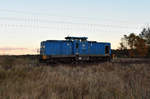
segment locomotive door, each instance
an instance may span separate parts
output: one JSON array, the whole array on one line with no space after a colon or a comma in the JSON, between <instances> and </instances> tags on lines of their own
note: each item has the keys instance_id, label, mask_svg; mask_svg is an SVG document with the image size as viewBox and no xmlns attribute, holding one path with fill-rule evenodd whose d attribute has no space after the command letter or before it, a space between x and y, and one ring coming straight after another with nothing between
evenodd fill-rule
<instances>
[{"instance_id":1,"label":"locomotive door","mask_svg":"<svg viewBox=\"0 0 150 99\"><path fill-rule=\"evenodd\" d=\"M77 49L75 51L77 52L74 54L79 55L79 42L76 42L75 48Z\"/></svg>"},{"instance_id":2,"label":"locomotive door","mask_svg":"<svg viewBox=\"0 0 150 99\"><path fill-rule=\"evenodd\" d=\"M74 41L74 45L73 43L74 46L73 51L74 55L87 55L88 53L88 42L84 41Z\"/></svg>"},{"instance_id":3,"label":"locomotive door","mask_svg":"<svg viewBox=\"0 0 150 99\"><path fill-rule=\"evenodd\" d=\"M73 44L73 54L75 55L79 55L79 50L80 42L78 41L74 41Z\"/></svg>"},{"instance_id":4,"label":"locomotive door","mask_svg":"<svg viewBox=\"0 0 150 99\"><path fill-rule=\"evenodd\" d=\"M81 44L80 49L81 47L80 52L80 54L85 55L89 54L88 53L88 42L86 41L82 41Z\"/></svg>"}]
</instances>

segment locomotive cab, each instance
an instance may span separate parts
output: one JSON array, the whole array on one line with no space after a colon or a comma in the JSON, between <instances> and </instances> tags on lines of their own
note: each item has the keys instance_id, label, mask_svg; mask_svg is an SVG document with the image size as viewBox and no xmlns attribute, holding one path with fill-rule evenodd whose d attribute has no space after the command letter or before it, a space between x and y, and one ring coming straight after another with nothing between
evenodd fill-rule
<instances>
[{"instance_id":1,"label":"locomotive cab","mask_svg":"<svg viewBox=\"0 0 150 99\"><path fill-rule=\"evenodd\" d=\"M72 47L73 51L72 49L72 54L77 56L78 55L86 55L87 54L88 44L87 38L88 39L87 37L65 37L66 41L71 41L73 46Z\"/></svg>"}]
</instances>

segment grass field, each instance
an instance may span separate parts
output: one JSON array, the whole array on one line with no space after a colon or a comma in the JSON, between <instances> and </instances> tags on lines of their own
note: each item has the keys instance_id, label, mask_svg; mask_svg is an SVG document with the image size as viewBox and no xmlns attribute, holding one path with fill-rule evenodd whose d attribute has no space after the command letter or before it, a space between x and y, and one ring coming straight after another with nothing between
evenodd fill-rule
<instances>
[{"instance_id":1,"label":"grass field","mask_svg":"<svg viewBox=\"0 0 150 99\"><path fill-rule=\"evenodd\" d=\"M65 64L49 65L39 64L35 57L19 57L1 56L0 59L0 99L150 99L150 60L146 59L116 59L112 62L99 63L87 64L73 65Z\"/></svg>"}]
</instances>

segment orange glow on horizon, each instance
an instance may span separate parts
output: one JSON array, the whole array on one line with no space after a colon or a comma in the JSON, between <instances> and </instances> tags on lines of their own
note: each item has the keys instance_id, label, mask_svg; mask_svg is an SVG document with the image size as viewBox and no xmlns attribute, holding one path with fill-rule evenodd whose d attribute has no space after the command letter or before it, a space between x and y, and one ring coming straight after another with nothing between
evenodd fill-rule
<instances>
[{"instance_id":1,"label":"orange glow on horizon","mask_svg":"<svg viewBox=\"0 0 150 99\"><path fill-rule=\"evenodd\" d=\"M33 54L38 54L38 49L34 49L22 48L0 48L0 55L20 55Z\"/></svg>"}]
</instances>

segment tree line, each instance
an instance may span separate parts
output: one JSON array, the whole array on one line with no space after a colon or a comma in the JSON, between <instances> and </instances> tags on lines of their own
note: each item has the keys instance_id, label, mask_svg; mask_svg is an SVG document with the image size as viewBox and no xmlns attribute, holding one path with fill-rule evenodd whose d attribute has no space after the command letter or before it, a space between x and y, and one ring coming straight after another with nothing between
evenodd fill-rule
<instances>
[{"instance_id":1,"label":"tree line","mask_svg":"<svg viewBox=\"0 0 150 99\"><path fill-rule=\"evenodd\" d=\"M116 51L115 52L119 51L117 52L119 52L118 55L119 55L120 52L120 56L127 57L150 57L150 27L146 28L144 28L140 34L131 33L128 35L124 35L121 39L121 41L119 49Z\"/></svg>"}]
</instances>

